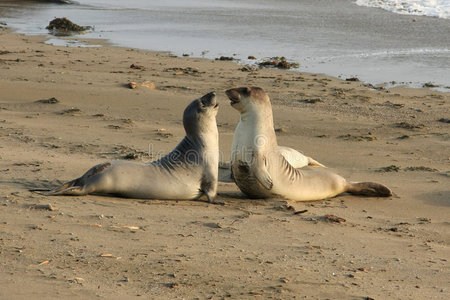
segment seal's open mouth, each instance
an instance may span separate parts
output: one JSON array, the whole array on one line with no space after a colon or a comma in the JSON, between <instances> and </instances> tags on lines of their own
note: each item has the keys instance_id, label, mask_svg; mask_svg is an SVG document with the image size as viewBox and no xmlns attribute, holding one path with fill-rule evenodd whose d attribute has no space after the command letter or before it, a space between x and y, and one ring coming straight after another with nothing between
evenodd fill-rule
<instances>
[{"instance_id":1,"label":"seal's open mouth","mask_svg":"<svg viewBox=\"0 0 450 300\"><path fill-rule=\"evenodd\" d=\"M235 89L230 89L225 92L228 97L230 100L230 104L233 105L240 102L240 96L239 92Z\"/></svg>"}]
</instances>

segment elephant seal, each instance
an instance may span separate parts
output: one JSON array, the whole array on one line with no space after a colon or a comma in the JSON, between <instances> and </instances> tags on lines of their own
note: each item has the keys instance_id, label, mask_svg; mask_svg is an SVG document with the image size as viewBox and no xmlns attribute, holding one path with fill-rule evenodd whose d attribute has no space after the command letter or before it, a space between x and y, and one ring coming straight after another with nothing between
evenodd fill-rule
<instances>
[{"instance_id":1,"label":"elephant seal","mask_svg":"<svg viewBox=\"0 0 450 300\"><path fill-rule=\"evenodd\" d=\"M226 93L231 102L231 106L240 112L240 120L236 128L234 136L231 157L231 170L235 181L240 190L248 196L254 198L264 198L281 197L285 199L297 201L306 201L319 200L332 197L344 192L360 195L370 196L385 197L392 195L391 191L386 187L380 184L371 182L349 182L342 177L324 168L309 170L296 169L279 153L273 122L272 109L269 97L260 87L242 87L227 90Z\"/></svg>"},{"instance_id":2,"label":"elephant seal","mask_svg":"<svg viewBox=\"0 0 450 300\"><path fill-rule=\"evenodd\" d=\"M119 160L104 163L94 166L82 176L45 193L47 195L75 195L100 194L115 195L130 198L155 199L178 199L189 200L196 199L205 194L209 202L213 202L217 193L219 153L216 117L218 110L218 105L215 98L215 93L211 92L190 103L184 111L183 118L183 123L186 133L184 138L173 151L160 159L146 164Z\"/></svg>"}]
</instances>

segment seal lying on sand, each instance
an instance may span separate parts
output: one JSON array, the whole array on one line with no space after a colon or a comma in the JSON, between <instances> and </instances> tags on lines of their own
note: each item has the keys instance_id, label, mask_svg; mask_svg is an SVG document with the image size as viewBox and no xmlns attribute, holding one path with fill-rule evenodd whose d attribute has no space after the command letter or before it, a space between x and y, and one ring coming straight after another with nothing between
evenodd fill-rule
<instances>
[{"instance_id":1,"label":"seal lying on sand","mask_svg":"<svg viewBox=\"0 0 450 300\"><path fill-rule=\"evenodd\" d=\"M240 112L240 119L234 134L231 158L231 169L235 182L243 193L252 198L262 198L279 197L296 201L305 201L318 200L332 197L344 192L360 195L386 197L391 195L391 191L386 187L380 184L371 182L362 182L356 183L347 181L342 177L324 168L309 170L302 170L296 169L280 154L273 125L272 109L269 97L260 87L242 87L225 91L231 102L232 107Z\"/></svg>"},{"instance_id":2,"label":"seal lying on sand","mask_svg":"<svg viewBox=\"0 0 450 300\"><path fill-rule=\"evenodd\" d=\"M104 194L133 198L154 199L183 199L187 200L196 199L204 194L211 203L217 194L218 176L218 162L219 158L218 133L216 118L218 106L213 92L191 102L184 111L183 120L186 135L174 150L161 159L147 164L125 161L113 161L100 164L93 167L82 176L44 194L49 195L71 195Z\"/></svg>"}]
</instances>

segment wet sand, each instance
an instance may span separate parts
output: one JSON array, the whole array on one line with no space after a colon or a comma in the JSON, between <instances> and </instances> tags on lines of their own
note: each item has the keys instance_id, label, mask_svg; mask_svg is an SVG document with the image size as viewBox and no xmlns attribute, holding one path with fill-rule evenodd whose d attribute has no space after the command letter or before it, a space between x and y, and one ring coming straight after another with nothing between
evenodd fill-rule
<instances>
[{"instance_id":1,"label":"wet sand","mask_svg":"<svg viewBox=\"0 0 450 300\"><path fill-rule=\"evenodd\" d=\"M28 37L2 30L0 37L0 283L0 298L10 299L103 298L108 299L159 298L214 299L231 298L290 299L448 299L450 292L450 225L449 221L450 197L450 111L450 95L426 89L399 88L374 90L360 82L344 81L329 77L268 69L245 72L236 63L174 57L168 54L105 46L100 48L70 48L45 45L43 37ZM46 197L27 190L55 186L60 182L78 177L95 164L108 160L134 157L136 161L147 162L172 149L184 135L181 119L184 107L195 98L215 89L220 105L218 120L222 161L226 162L229 156L233 134L239 115L230 106L223 92L229 88L245 85L260 86L268 92L272 99L279 144L299 149L352 181L378 181L390 187L395 195L390 198L368 198L344 195L328 200L305 203L291 203L280 199L248 200L233 183L220 182L218 199L226 203L223 207L200 201L178 201L140 200L98 196L72 197ZM340 223L328 221L326 215L334 215L346 220ZM139 84L135 90L126 86L130 80ZM35 101L56 98L57 104ZM151 81L156 89L139 85ZM140 65L145 69L131 69L130 64Z\"/></svg>"}]
</instances>

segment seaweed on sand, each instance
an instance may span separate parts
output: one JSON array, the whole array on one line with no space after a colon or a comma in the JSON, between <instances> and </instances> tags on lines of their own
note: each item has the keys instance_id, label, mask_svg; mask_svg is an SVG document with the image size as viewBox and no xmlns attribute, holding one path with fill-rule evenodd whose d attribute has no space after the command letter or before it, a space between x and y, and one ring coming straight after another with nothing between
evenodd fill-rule
<instances>
[{"instance_id":1,"label":"seaweed on sand","mask_svg":"<svg viewBox=\"0 0 450 300\"><path fill-rule=\"evenodd\" d=\"M56 18L50 22L46 29L51 31L55 34L62 35L60 34L69 35L72 33L79 33L90 30L93 28L90 26L81 26L74 23L68 19L66 18Z\"/></svg>"}]
</instances>

